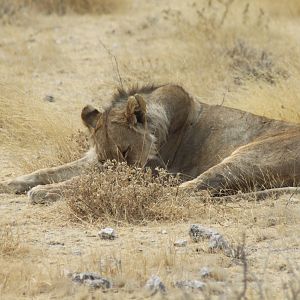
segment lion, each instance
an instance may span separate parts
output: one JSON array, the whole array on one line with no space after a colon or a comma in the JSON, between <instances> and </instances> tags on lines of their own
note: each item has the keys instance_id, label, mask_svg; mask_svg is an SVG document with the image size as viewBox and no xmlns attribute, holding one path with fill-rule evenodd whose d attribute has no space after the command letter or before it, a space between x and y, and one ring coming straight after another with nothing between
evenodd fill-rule
<instances>
[{"instance_id":1,"label":"lion","mask_svg":"<svg viewBox=\"0 0 300 300\"><path fill-rule=\"evenodd\" d=\"M171 174L180 174L183 181L179 188L195 191L206 191L213 197L226 199L232 195L253 193L265 196L272 192L282 193L287 192L297 193L300 180L300 124L292 123L271 119L240 110L219 105L209 105L196 100L192 97L179 85L168 84L156 86L152 85L132 88L128 90L121 88L114 95L109 106L102 112L89 105L83 108L81 117L91 136L91 147L87 154L81 159L58 167L42 169L1 183L8 190L17 193L23 193L27 191L32 203L42 203L59 199L61 189L69 184L73 178L80 175L93 164L101 165L107 160L115 160L139 167L164 168Z\"/></svg>"}]
</instances>

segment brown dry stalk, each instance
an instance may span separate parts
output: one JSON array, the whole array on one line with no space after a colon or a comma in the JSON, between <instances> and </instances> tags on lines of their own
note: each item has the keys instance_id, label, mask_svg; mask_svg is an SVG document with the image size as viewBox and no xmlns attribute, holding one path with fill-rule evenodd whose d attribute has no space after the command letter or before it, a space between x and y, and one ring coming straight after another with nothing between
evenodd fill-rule
<instances>
[{"instance_id":1,"label":"brown dry stalk","mask_svg":"<svg viewBox=\"0 0 300 300\"><path fill-rule=\"evenodd\" d=\"M154 177L150 169L145 170L128 166L124 163L108 162L106 164L103 173L96 169L90 170L87 174L82 176L69 188L65 192L67 204L76 220L80 219L93 222L105 221L133 223L134 224L157 220L164 221L168 220L171 221L186 219L197 211L197 204L199 209L203 207L203 203L197 199L192 200L187 193L178 189L179 178L170 175L164 170L158 170L158 175Z\"/></svg>"}]
</instances>

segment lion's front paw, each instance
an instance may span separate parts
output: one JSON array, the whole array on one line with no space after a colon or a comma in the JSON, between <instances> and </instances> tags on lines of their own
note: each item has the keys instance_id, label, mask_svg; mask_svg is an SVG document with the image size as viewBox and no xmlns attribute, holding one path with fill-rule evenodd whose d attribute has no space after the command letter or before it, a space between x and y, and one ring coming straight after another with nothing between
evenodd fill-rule
<instances>
[{"instance_id":1,"label":"lion's front paw","mask_svg":"<svg viewBox=\"0 0 300 300\"><path fill-rule=\"evenodd\" d=\"M0 183L0 193L10 193L14 194L14 193L18 194L22 193L27 190L26 189L27 186L22 182L14 180L8 180Z\"/></svg>"},{"instance_id":2,"label":"lion's front paw","mask_svg":"<svg viewBox=\"0 0 300 300\"><path fill-rule=\"evenodd\" d=\"M59 200L62 199L62 190L54 186L54 187L50 185L38 185L30 190L27 194L32 204L48 204Z\"/></svg>"},{"instance_id":3,"label":"lion's front paw","mask_svg":"<svg viewBox=\"0 0 300 300\"><path fill-rule=\"evenodd\" d=\"M12 193L19 194L24 193L34 186L34 184L33 182L29 180L13 179L14 180L9 180L1 182L0 183L0 193Z\"/></svg>"},{"instance_id":4,"label":"lion's front paw","mask_svg":"<svg viewBox=\"0 0 300 300\"><path fill-rule=\"evenodd\" d=\"M13 190L9 187L8 182L4 181L6 182L0 182L0 193L13 193Z\"/></svg>"}]
</instances>

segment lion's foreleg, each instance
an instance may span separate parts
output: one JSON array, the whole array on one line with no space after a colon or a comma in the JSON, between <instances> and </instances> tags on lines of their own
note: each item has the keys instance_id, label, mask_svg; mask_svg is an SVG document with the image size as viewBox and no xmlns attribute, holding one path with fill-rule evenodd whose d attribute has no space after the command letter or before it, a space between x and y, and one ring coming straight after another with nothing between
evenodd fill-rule
<instances>
[{"instance_id":1,"label":"lion's foreleg","mask_svg":"<svg viewBox=\"0 0 300 300\"><path fill-rule=\"evenodd\" d=\"M1 183L2 189L6 192L23 193L38 185L43 185L47 184L60 182L65 181L81 174L83 171L96 162L95 158L88 155L73 162L68 163L61 166L50 168L41 169L34 172L26 175L20 176L12 180L4 181L6 182Z\"/></svg>"}]
</instances>

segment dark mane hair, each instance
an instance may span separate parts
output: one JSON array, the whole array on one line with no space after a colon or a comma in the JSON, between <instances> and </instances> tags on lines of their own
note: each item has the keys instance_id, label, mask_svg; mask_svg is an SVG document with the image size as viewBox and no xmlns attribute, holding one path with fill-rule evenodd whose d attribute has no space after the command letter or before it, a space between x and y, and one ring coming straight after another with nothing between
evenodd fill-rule
<instances>
[{"instance_id":1,"label":"dark mane hair","mask_svg":"<svg viewBox=\"0 0 300 300\"><path fill-rule=\"evenodd\" d=\"M126 89L123 87L117 87L117 91L114 94L112 98L111 107L115 107L114 106L127 100L128 98L129 97L134 95L138 93L146 94L150 93L163 86L165 85L145 84L147 85L140 86L137 84L135 84Z\"/></svg>"}]
</instances>

